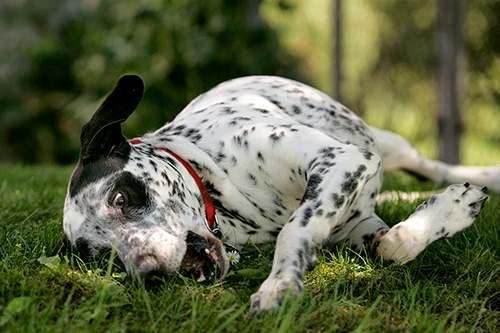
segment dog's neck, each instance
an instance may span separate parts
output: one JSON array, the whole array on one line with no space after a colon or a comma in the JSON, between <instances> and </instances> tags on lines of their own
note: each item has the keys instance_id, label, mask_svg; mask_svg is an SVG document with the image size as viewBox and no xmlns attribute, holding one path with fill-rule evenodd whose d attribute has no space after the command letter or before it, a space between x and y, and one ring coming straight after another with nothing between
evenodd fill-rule
<instances>
[{"instance_id":1,"label":"dog's neck","mask_svg":"<svg viewBox=\"0 0 500 333\"><path fill-rule=\"evenodd\" d=\"M168 149L161 147L154 147L167 153L177 160L188 172L191 176L197 185L200 191L204 206L206 215L205 222L207 227L216 237L221 238L222 234L218 224L215 206L211 197L208 191L203 182L199 176L190 164L178 155L172 151ZM133 145L144 143L140 138L129 139L128 142Z\"/></svg>"}]
</instances>

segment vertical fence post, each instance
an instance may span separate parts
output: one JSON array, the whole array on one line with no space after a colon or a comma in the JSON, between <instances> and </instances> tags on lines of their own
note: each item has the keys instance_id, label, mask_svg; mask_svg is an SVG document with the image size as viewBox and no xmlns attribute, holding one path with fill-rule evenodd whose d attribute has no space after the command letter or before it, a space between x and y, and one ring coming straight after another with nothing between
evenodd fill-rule
<instances>
[{"instance_id":1,"label":"vertical fence post","mask_svg":"<svg viewBox=\"0 0 500 333\"><path fill-rule=\"evenodd\" d=\"M333 7L333 14L334 22L333 26L334 46L334 54L332 68L333 70L334 96L336 100L342 103L343 102L342 89L342 83L343 79L342 72L342 12L342 0L335 0L335 4Z\"/></svg>"},{"instance_id":2,"label":"vertical fence post","mask_svg":"<svg viewBox=\"0 0 500 333\"><path fill-rule=\"evenodd\" d=\"M461 117L461 112L463 101L462 93L460 89L464 79L462 22L463 22L464 0L437 0L437 18L438 16L437 33L438 73L438 126L439 148L439 157L442 161L453 164L459 163L460 157L459 151L461 134L463 129Z\"/></svg>"}]
</instances>

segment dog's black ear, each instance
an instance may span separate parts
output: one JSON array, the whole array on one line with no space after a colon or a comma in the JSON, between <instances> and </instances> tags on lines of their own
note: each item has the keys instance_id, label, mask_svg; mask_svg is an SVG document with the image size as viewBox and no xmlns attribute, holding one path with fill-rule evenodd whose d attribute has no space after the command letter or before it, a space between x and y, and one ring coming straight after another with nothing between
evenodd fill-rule
<instances>
[{"instance_id":1,"label":"dog's black ear","mask_svg":"<svg viewBox=\"0 0 500 333\"><path fill-rule=\"evenodd\" d=\"M81 136L81 153L80 157L83 162L92 160L104 154L108 154L114 146L126 141L121 129L121 123L127 120L140 103L144 92L144 84L141 78L136 75L127 75L120 78L112 92L107 97L100 106L88 123L83 126Z\"/></svg>"}]
</instances>

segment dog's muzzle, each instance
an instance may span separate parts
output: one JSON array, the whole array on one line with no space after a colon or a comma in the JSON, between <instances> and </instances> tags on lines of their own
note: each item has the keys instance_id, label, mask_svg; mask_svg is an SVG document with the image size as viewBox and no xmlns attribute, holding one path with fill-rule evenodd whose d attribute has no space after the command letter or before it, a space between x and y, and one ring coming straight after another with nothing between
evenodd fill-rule
<instances>
[{"instance_id":1,"label":"dog's muzzle","mask_svg":"<svg viewBox=\"0 0 500 333\"><path fill-rule=\"evenodd\" d=\"M228 269L228 263L223 244L217 239L213 237L205 238L189 230L186 238L187 248L181 266L181 274L193 277L199 281L212 280L219 278L223 278Z\"/></svg>"}]
</instances>

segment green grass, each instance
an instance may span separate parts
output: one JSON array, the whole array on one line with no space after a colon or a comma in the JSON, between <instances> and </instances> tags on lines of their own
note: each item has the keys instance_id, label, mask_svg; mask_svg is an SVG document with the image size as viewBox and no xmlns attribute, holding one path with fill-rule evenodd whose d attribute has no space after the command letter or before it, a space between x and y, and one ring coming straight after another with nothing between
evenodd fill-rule
<instances>
[{"instance_id":1,"label":"green grass","mask_svg":"<svg viewBox=\"0 0 500 333\"><path fill-rule=\"evenodd\" d=\"M98 263L84 264L62 247L62 207L70 169L54 167L22 167L0 166L0 332L153 332L349 332L494 332L500 327L500 229L498 218L500 214L500 196L493 195L475 224L453 238L435 243L415 260L404 266L386 265L379 261L360 257L343 247L321 250L319 265L305 276L306 291L297 299L290 301L277 313L262 317L249 316L249 296L256 290L271 268L272 246L249 247L242 252L242 261L224 281L211 284L199 284L179 277L158 283L145 285L131 280L119 267ZM385 203L378 208L378 214L391 225L406 218L419 202L397 204ZM418 182L402 173L387 174L386 189L425 190L434 189L432 185Z\"/></svg>"}]
</instances>

